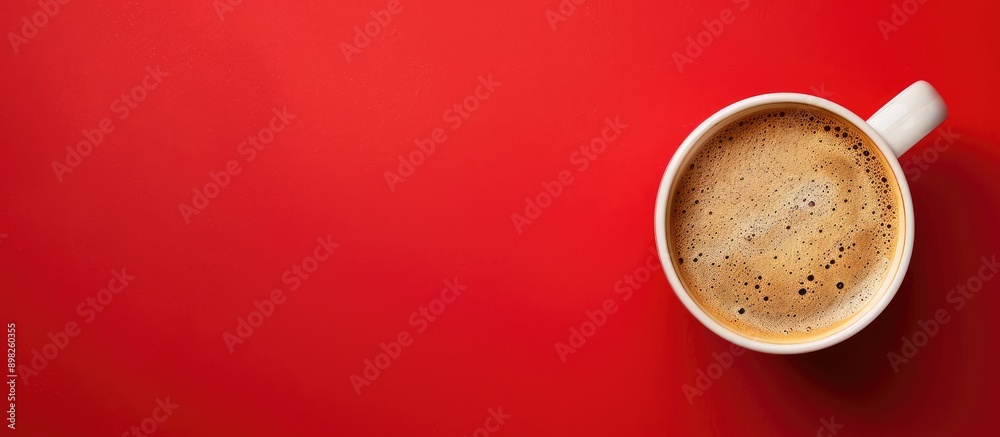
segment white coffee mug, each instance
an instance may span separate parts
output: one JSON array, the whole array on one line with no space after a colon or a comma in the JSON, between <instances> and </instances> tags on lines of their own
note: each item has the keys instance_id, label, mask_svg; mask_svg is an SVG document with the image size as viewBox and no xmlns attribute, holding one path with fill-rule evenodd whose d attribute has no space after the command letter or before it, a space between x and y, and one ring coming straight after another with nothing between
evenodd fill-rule
<instances>
[{"instance_id":1,"label":"white coffee mug","mask_svg":"<svg viewBox=\"0 0 1000 437\"><path fill-rule=\"evenodd\" d=\"M938 92L926 81L918 81L901 92L866 121L840 105L819 97L795 93L777 93L760 95L742 100L717 112L702 123L687 137L673 156L662 179L657 195L655 208L654 227L659 256L665 273L678 298L699 321L715 333L738 346L766 353L785 354L805 353L832 346L850 337L865 327L884 310L901 285L911 257L914 237L914 224L912 199L898 158L922 138L935 129L947 117L947 108ZM893 277L885 279L873 302L849 319L839 328L819 338L799 343L773 343L747 337L718 323L700 307L686 290L671 260L671 248L667 238L669 195L673 190L681 164L685 159L715 127L725 124L737 117L761 106L782 103L803 104L833 113L852 124L871 139L885 157L895 176L902 198L905 223L905 235L898 266Z\"/></svg>"}]
</instances>

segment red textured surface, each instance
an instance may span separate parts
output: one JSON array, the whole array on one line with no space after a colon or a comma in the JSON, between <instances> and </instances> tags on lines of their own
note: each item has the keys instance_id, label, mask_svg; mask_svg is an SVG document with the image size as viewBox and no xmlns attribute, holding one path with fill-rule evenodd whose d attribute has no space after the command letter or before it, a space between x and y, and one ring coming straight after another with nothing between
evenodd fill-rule
<instances>
[{"instance_id":1,"label":"red textured surface","mask_svg":"<svg viewBox=\"0 0 1000 437\"><path fill-rule=\"evenodd\" d=\"M841 435L977 434L990 428L1000 380L995 371L999 280L987 281L971 300L950 292L1000 249L996 105L1000 70L997 3L927 1L885 38L878 28L903 1L802 2L798 1L586 2L552 29L546 15L559 1L410 2L348 63L342 47L389 2L245 2L220 16L211 2L66 3L25 43L9 43L40 5L20 0L4 5L0 20L8 45L0 48L2 155L0 170L0 323L17 323L16 431L0 435L121 435L155 413L158 398L179 405L151 435L483 435L494 408L510 415L493 435L815 435L832 417ZM952 110L944 126L960 138L940 153L925 139L905 157L916 213L916 243L908 276L886 313L856 337L829 350L794 357L745 353L689 403L684 393L729 345L696 322L679 303L659 270L626 298L626 286L651 258L653 201L660 177L677 145L704 117L738 99L775 90L820 93L866 117L917 78L935 84ZM555 348L609 298L617 310L564 364ZM275 288L286 299L231 354L224 339ZM412 342L358 395L350 379L403 331ZM950 320L896 373L888 358L940 309ZM189 223L179 209L232 159L241 170ZM561 175L572 182L520 234L510 218ZM114 127L78 166L58 176L52 166L107 117ZM730 23L680 72L672 56L727 9ZM442 142L392 191L384 176L437 130ZM340 244L296 290L284 272L314 253L318 236ZM274 107L296 115L253 160L240 143L272 123ZM128 115L116 100L157 67L168 74ZM24 370L68 322L80 330L36 375ZM574 153L601 133L609 116L628 126L593 160ZM122 267L135 278L98 313L86 306ZM431 322L420 313L454 277L466 289ZM478 108L459 123L449 108L471 96L489 75L501 85L479 90Z\"/></svg>"}]
</instances>

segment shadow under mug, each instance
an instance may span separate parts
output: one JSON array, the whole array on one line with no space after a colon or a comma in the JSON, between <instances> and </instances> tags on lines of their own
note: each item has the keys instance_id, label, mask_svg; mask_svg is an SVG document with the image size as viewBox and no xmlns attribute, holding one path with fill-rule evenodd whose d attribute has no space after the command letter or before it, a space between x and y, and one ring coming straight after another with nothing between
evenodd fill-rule
<instances>
[{"instance_id":1,"label":"shadow under mug","mask_svg":"<svg viewBox=\"0 0 1000 437\"><path fill-rule=\"evenodd\" d=\"M911 255L914 237L912 199L898 158L921 139L941 124L947 115L947 108L938 92L926 81L918 81L897 95L866 121L840 105L816 96L794 93L771 93L747 98L718 111L703 122L687 137L672 157L663 177L657 194L654 219L654 229L659 257L671 286L683 304L699 321L713 332L736 345L761 352L777 354L805 353L829 347L845 340L864 328L884 310L902 283ZM892 170L901 194L906 226L901 248L896 255L897 268L892 276L885 279L873 301L839 327L811 340L795 343L768 342L746 336L721 324L706 312L691 296L680 279L673 262L667 232L670 194L678 180L678 174L683 162L713 132L730 121L756 109L778 104L793 104L811 106L833 114L848 122L872 140Z\"/></svg>"}]
</instances>

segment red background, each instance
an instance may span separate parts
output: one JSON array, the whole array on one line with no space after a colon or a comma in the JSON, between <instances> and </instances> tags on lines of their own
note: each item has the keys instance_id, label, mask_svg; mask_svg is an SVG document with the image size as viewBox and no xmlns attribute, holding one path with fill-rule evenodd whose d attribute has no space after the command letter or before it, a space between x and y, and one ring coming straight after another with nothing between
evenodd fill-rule
<instances>
[{"instance_id":1,"label":"red background","mask_svg":"<svg viewBox=\"0 0 1000 437\"><path fill-rule=\"evenodd\" d=\"M24 435L120 435L150 416L159 397L180 405L153 435L472 435L498 406L510 416L494 435L814 435L832 416L840 435L964 434L992 427L997 390L996 317L1000 279L989 282L959 311L945 299L949 290L976 274L981 257L996 254L1000 245L996 103L1000 45L995 1L927 2L885 39L876 22L892 18L894 1L811 2L750 0L745 11L739 2L588 1L553 29L545 16L559 1L410 2L348 63L340 48L388 2L245 2L219 16L210 0L191 2L69 2L24 45L0 47L3 147L0 162L0 323L16 323L18 365L26 365L67 322L79 323L80 333L35 375L17 384L17 433ZM935 157L910 177L916 217L916 243L907 279L886 312L859 335L831 349L796 357L744 353L690 404L681 387L692 384L729 345L696 322L678 301L659 270L625 302L614 286L646 262L653 244L652 211L658 183L673 151L697 124L721 107L747 96L778 91L820 93L865 117L918 78L935 84L951 108L947 126L961 138L940 154L925 139L900 161L913 165L912 156ZM231 354L222 337L276 287L286 290L288 299ZM886 357L940 308L952 318L897 374ZM232 159L243 169L188 225L177 208ZM107 116L116 127L61 183L51 166ZM349 379L404 330L414 341L358 396ZM328 236L341 245L296 292L282 284L282 272L312 254L316 238ZM564 364L554 348L609 298L619 309ZM510 218L565 169L574 181L520 234ZM238 152L239 143L269 124L272 108L286 108L297 117L249 164ZM572 153L601 133L606 117L617 117L629 127L582 172L570 161ZM122 267L136 278L89 324L76 310ZM391 192L384 177L438 127L449 137ZM432 302L450 277L469 288L418 335L409 315ZM123 121L110 108L116 98L140 84L148 65L170 73ZM475 93L480 74L502 83L456 131L442 118L452 105ZM736 17L681 72L672 58L726 8ZM20 33L24 17L41 10L35 2L18 0L3 6L0 31Z\"/></svg>"}]
</instances>

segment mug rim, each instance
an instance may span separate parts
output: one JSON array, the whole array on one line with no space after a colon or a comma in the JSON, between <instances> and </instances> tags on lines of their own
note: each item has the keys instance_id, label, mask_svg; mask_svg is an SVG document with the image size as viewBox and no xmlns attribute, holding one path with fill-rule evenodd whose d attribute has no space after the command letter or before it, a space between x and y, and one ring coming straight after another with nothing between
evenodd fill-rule
<instances>
[{"instance_id":1,"label":"mug rim","mask_svg":"<svg viewBox=\"0 0 1000 437\"><path fill-rule=\"evenodd\" d=\"M867 121L840 105L821 97L798 93L769 93L746 98L729 105L713 114L697 126L685 139L674 153L661 180L657 195L654 214L654 227L657 249L661 264L673 291L692 315L703 325L721 337L734 344L749 349L772 354L794 354L811 352L829 347L848 339L871 323L888 305L900 287L910 262L914 236L914 221L911 195L903 172L897 157L886 141ZM712 129L736 114L761 106L781 103L802 104L828 111L844 119L869 137L879 150L892 170L902 199L906 228L901 256L892 281L874 304L866 306L865 312L847 325L823 337L800 343L773 343L750 338L720 324L699 306L690 295L679 278L667 247L667 211L670 191L682 163L699 141Z\"/></svg>"}]
</instances>

